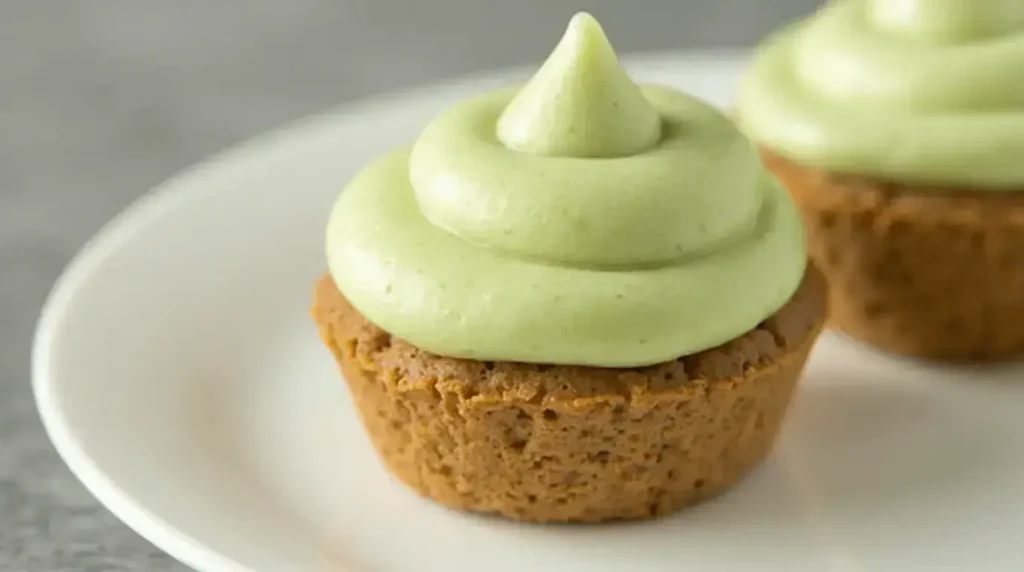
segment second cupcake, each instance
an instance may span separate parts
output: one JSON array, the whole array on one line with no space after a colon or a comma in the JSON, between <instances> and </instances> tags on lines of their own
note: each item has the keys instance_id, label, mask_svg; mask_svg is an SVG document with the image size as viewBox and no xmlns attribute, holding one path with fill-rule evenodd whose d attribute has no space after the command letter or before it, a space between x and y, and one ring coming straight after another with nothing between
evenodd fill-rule
<instances>
[{"instance_id":1,"label":"second cupcake","mask_svg":"<svg viewBox=\"0 0 1024 572\"><path fill-rule=\"evenodd\" d=\"M952 361L1008 359L1024 355L1024 3L995 0L837 0L809 19L780 32L761 47L740 90L737 108L743 128L761 147L766 164L789 187L807 223L810 254L830 282L831 323L851 336L897 354Z\"/></svg>"}]
</instances>

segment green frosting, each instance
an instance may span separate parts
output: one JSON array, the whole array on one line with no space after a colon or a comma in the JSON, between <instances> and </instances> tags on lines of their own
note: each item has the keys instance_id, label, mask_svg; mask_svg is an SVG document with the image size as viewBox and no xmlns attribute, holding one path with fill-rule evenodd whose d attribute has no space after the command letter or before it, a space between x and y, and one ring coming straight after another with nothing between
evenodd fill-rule
<instances>
[{"instance_id":1,"label":"green frosting","mask_svg":"<svg viewBox=\"0 0 1024 572\"><path fill-rule=\"evenodd\" d=\"M360 312L388 332L436 354L474 359L616 367L649 365L716 346L751 330L789 301L803 277L806 255L798 212L782 188L764 171L750 142L716 109L680 92L651 86L640 88L625 75L597 22L584 13L574 17L564 39L528 84L485 94L456 105L431 123L412 146L377 159L351 181L333 209L327 231L328 267L337 286Z\"/></svg>"},{"instance_id":2,"label":"green frosting","mask_svg":"<svg viewBox=\"0 0 1024 572\"><path fill-rule=\"evenodd\" d=\"M752 138L795 160L839 172L859 173L914 184L954 185L991 190L1024 189L1024 3L1020 0L838 0L831 3L814 16L782 31L763 45L740 89L737 106L744 129Z\"/></svg>"}]
</instances>

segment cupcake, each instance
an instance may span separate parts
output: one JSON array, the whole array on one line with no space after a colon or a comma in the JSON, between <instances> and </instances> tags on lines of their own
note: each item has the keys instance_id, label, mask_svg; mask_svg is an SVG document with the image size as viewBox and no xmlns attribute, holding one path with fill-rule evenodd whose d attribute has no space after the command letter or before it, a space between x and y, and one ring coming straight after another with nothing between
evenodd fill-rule
<instances>
[{"instance_id":1,"label":"cupcake","mask_svg":"<svg viewBox=\"0 0 1024 572\"><path fill-rule=\"evenodd\" d=\"M363 423L386 468L410 488L450 508L540 522L586 522L655 517L715 495L737 483L769 453L826 311L824 278L808 263L799 213L785 191L761 166L755 149L723 115L709 105L671 89L634 84L620 66L597 21L579 13L547 61L527 83L480 95L449 108L425 128L413 145L378 158L352 179L331 213L326 233L328 272L317 284L312 312L322 339L336 358Z\"/></svg>"},{"instance_id":2,"label":"cupcake","mask_svg":"<svg viewBox=\"0 0 1024 572\"><path fill-rule=\"evenodd\" d=\"M738 94L737 110L743 130L759 145L767 167L787 186L801 210L807 227L810 257L827 277L830 293L830 324L852 337L892 353L943 361L979 361L1021 358L1024 349L1024 2L993 0L837 0L813 16L778 33L759 49Z\"/></svg>"}]
</instances>

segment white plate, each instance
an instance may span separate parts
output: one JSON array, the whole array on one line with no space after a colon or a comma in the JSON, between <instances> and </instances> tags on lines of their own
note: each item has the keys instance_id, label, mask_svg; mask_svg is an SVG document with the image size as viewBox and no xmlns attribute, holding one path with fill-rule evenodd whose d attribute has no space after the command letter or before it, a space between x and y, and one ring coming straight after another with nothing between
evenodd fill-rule
<instances>
[{"instance_id":1,"label":"white plate","mask_svg":"<svg viewBox=\"0 0 1024 572\"><path fill-rule=\"evenodd\" d=\"M110 510L152 542L198 570L278 572L329 570L419 571L733 571L1024 570L1024 385L1022 368L942 369L888 359L829 335L817 348L775 456L731 494L672 518L641 524L578 527L521 525L449 512L417 497L385 474L364 436L336 371L307 314L313 282L323 270L322 230L329 207L347 179L374 154L413 138L424 121L453 100L500 82L504 75L384 99L314 119L259 140L178 177L119 217L83 250L58 283L41 317L34 354L34 382L42 417L56 447L75 473ZM726 104L740 68L740 58L649 58L631 67L640 78L679 86Z\"/></svg>"}]
</instances>

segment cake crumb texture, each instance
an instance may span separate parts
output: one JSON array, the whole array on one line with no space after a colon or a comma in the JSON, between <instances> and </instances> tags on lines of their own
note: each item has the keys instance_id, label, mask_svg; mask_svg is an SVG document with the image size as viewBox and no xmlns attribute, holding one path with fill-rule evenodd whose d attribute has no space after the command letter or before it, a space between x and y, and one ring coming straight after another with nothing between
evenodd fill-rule
<instances>
[{"instance_id":1,"label":"cake crumb texture","mask_svg":"<svg viewBox=\"0 0 1024 572\"><path fill-rule=\"evenodd\" d=\"M956 362L1004 360L1024 357L1024 192L995 193L991 191L924 189L827 172L794 163L770 151L761 150L766 166L788 187L802 211L808 234L808 253L830 282L830 326L883 350L907 356Z\"/></svg>"},{"instance_id":2,"label":"cake crumb texture","mask_svg":"<svg viewBox=\"0 0 1024 572\"><path fill-rule=\"evenodd\" d=\"M384 332L355 311L326 275L316 285L313 315L322 338L340 364L358 412L385 465L399 479L423 495L454 509L503 515L518 520L548 522L586 522L655 517L723 492L758 465L773 445L809 351L823 323L826 305L824 279L811 266L795 297L774 316L740 338L716 348L651 367L618 369L465 360L432 355Z\"/></svg>"}]
</instances>

